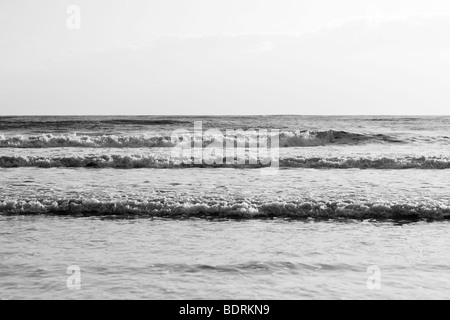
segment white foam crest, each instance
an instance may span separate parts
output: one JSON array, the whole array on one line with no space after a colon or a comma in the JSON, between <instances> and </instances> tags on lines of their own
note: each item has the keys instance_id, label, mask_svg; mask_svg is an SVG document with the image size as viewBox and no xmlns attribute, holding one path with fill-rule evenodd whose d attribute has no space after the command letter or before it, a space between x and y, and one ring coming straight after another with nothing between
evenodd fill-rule
<instances>
[{"instance_id":1,"label":"white foam crest","mask_svg":"<svg viewBox=\"0 0 450 320\"><path fill-rule=\"evenodd\" d=\"M352 168L367 169L450 169L450 158L444 157L370 157L285 157L280 159L268 154L260 155L256 152L245 152L243 158L234 156L230 158L226 158L226 152L218 154L209 154L205 148L202 161L195 161L193 154L183 154L175 158L162 154L151 155L143 154L125 155L117 154L70 156L0 156L0 167L4 168L23 167L33 167L50 168L54 167L117 168L127 169L138 168L182 168L187 167L258 168L271 166L273 162L279 160L279 168L314 168L319 169L323 168L346 169Z\"/></svg>"},{"instance_id":2,"label":"white foam crest","mask_svg":"<svg viewBox=\"0 0 450 320\"><path fill-rule=\"evenodd\" d=\"M66 199L14 200L9 199L0 201L0 214L38 214L61 215L107 215L111 216L120 215L135 215L169 217L175 218L184 217L250 218L341 218L364 219L432 219L441 220L450 218L450 205L443 203L422 203L418 202L404 203L363 203L346 200L333 202L313 201L306 202L298 201L289 202L283 201L260 203L242 200L213 200L205 201L201 199L194 199L190 202L167 201L163 199L147 200L113 200L104 201L96 199Z\"/></svg>"},{"instance_id":3,"label":"white foam crest","mask_svg":"<svg viewBox=\"0 0 450 320\"><path fill-rule=\"evenodd\" d=\"M274 138L279 139L279 147L286 147L320 146L330 144L356 144L371 141L394 141L385 136L380 136L357 134L345 132L339 132L331 130L319 132L307 131L285 131L280 133L279 136L268 130L267 135L259 134L255 131L250 130L246 131L227 131L214 134L208 131L202 135L198 135L190 134L191 146L197 145L200 140L203 147L207 146L214 142L218 142L222 141L223 144L249 147L257 145L262 142L267 138L267 144L270 146ZM32 136L0 136L0 148L50 148L73 147L104 148L142 148L173 147L177 145L181 140L176 139L176 134L172 136L142 134L133 136L111 135L94 136L73 134L60 135L46 134Z\"/></svg>"}]
</instances>

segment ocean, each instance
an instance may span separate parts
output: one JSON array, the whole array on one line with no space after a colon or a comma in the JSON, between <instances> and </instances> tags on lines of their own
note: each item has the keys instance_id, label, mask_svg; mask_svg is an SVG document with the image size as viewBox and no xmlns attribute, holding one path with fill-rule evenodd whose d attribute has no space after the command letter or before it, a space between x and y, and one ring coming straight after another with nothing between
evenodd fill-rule
<instances>
[{"instance_id":1,"label":"ocean","mask_svg":"<svg viewBox=\"0 0 450 320\"><path fill-rule=\"evenodd\" d=\"M393 116L146 116L0 117L0 299L345 299L448 299L450 295L449 255L450 179L450 117ZM182 139L173 140L174 131L194 135L195 125L200 123L204 133L195 144L205 151L217 140L218 134L233 130L268 130L267 146L273 146L277 137L277 159L270 155L271 163L251 159L251 137L232 146L242 150L249 161L242 163L219 152L204 154L200 163L187 155L183 161L174 161L173 153Z\"/></svg>"}]
</instances>

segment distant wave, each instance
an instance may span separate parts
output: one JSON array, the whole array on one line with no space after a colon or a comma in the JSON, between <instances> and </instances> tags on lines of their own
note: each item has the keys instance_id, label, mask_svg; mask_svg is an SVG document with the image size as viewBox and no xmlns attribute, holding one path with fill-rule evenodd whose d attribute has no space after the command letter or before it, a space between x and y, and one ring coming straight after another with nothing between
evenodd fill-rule
<instances>
[{"instance_id":1,"label":"distant wave","mask_svg":"<svg viewBox=\"0 0 450 320\"><path fill-rule=\"evenodd\" d=\"M194 164L193 158L186 158L182 161L175 161L169 157L165 156L143 155L102 155L100 156L78 156L56 157L28 156L0 156L0 168L28 167L51 168L65 167L63 168L115 168L122 169L145 168L202 168L206 167L215 168L260 168L270 166L272 159L270 158L264 159L263 163L259 162L254 157L253 162L246 161L246 164L237 164L235 157L234 163L227 163L225 158L209 158L205 157L202 164ZM348 157L337 157L329 158L313 157L309 158L301 157L288 157L279 159L279 168L315 168L319 169L323 168L346 169L352 168L367 169L450 169L450 158L426 157L410 157L392 158L384 157L380 158Z\"/></svg>"},{"instance_id":2,"label":"distant wave","mask_svg":"<svg viewBox=\"0 0 450 320\"><path fill-rule=\"evenodd\" d=\"M124 215L177 218L196 217L229 218L251 219L256 218L339 218L374 219L450 219L450 207L443 204L429 203L358 203L350 201L334 202L310 201L253 203L249 201L231 200L227 201L215 200L201 200L189 202L179 202L159 200L130 200L102 201L94 199L43 199L39 200L6 200L0 201L0 214L18 215L23 214L76 215L103 216L117 216Z\"/></svg>"},{"instance_id":3,"label":"distant wave","mask_svg":"<svg viewBox=\"0 0 450 320\"><path fill-rule=\"evenodd\" d=\"M327 130L329 131L307 131L286 132L280 133L280 142L279 140L280 147L289 147L312 146L318 146L332 144L339 144L352 145L371 142L378 142L401 143L402 141L384 134L362 134L343 131Z\"/></svg>"},{"instance_id":4,"label":"distant wave","mask_svg":"<svg viewBox=\"0 0 450 320\"><path fill-rule=\"evenodd\" d=\"M157 136L146 136L142 135L138 136L117 136L113 135L93 136L70 134L72 135L62 135L45 134L37 136L18 136L10 137L0 136L0 148L55 148L68 147L91 148L142 148L165 147L173 147L175 144L171 141L171 137Z\"/></svg>"},{"instance_id":5,"label":"distant wave","mask_svg":"<svg viewBox=\"0 0 450 320\"><path fill-rule=\"evenodd\" d=\"M7 137L0 134L0 148L49 148L72 147L107 148L143 148L166 147L172 147L176 145L170 136L149 136L145 135L125 136L108 135L98 136L78 135L74 134L68 135L43 134L34 136L19 136ZM376 135L352 133L351 132L328 130L330 131L307 131L285 132L280 133L279 142L279 147L297 147L320 146L332 144L358 144L372 142L384 142L397 143L401 141L389 136L381 134ZM203 146L207 146L215 140L214 136L205 136L203 139ZM248 134L247 136L239 136L238 139L255 139Z\"/></svg>"},{"instance_id":6,"label":"distant wave","mask_svg":"<svg viewBox=\"0 0 450 320\"><path fill-rule=\"evenodd\" d=\"M146 126L167 125L188 124L192 123L190 121L170 119L154 119L150 120L140 119L100 119L96 120L92 119L85 119L79 118L72 120L63 120L57 121L39 118L37 119L32 118L29 120L25 120L24 118L20 118L20 120L12 118L0 118L0 129L12 129L55 128L77 128L84 127L88 128L111 125L135 125Z\"/></svg>"},{"instance_id":7,"label":"distant wave","mask_svg":"<svg viewBox=\"0 0 450 320\"><path fill-rule=\"evenodd\" d=\"M376 122L407 122L420 121L424 121L424 118L416 117L417 118L399 117L396 117L392 118L374 118L369 120L369 121Z\"/></svg>"}]
</instances>

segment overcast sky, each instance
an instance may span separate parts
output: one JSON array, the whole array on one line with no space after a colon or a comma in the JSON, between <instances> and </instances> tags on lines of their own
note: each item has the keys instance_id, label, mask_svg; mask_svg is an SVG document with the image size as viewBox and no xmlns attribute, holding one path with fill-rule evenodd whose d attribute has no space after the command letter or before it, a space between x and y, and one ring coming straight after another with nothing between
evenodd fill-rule
<instances>
[{"instance_id":1,"label":"overcast sky","mask_svg":"<svg viewBox=\"0 0 450 320\"><path fill-rule=\"evenodd\" d=\"M0 5L0 115L71 114L331 114L450 114L450 2L446 0L386 0L376 1L354 0L156 0L1 0ZM68 9L72 4L80 8L80 19L75 11Z\"/></svg>"}]
</instances>

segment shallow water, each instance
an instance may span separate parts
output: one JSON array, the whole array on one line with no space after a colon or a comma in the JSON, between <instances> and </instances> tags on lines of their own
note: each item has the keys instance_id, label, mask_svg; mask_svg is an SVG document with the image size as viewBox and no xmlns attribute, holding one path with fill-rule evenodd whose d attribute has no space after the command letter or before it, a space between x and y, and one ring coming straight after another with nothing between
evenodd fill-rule
<instances>
[{"instance_id":1,"label":"shallow water","mask_svg":"<svg viewBox=\"0 0 450 320\"><path fill-rule=\"evenodd\" d=\"M450 296L450 279L448 275L449 256L446 244L450 241L448 222L430 223L420 222L403 224L388 222L351 221L342 222L334 221L228 221L141 219L124 220L93 218L58 218L46 216L16 216L12 217L0 217L2 228L0 296L4 299L198 299L446 299ZM67 268L72 265L79 265L81 272L81 290L67 289ZM381 289L368 289L367 282L372 273L368 272L369 266L379 266Z\"/></svg>"}]
</instances>

